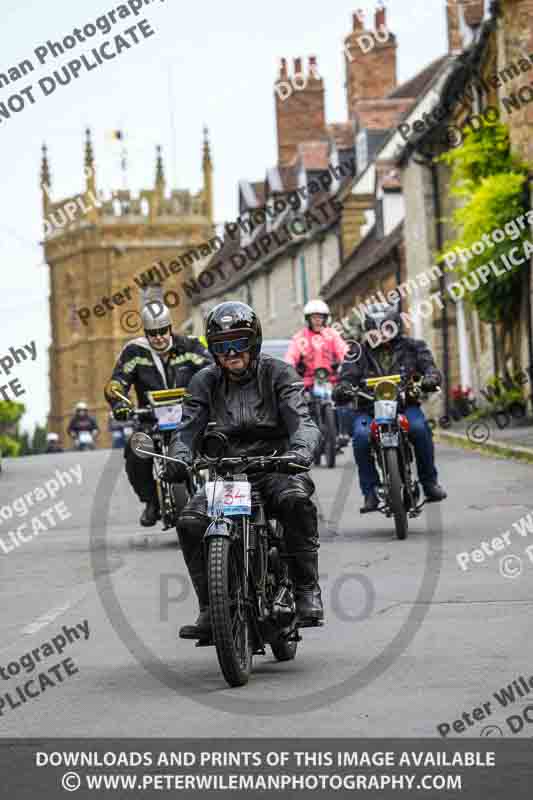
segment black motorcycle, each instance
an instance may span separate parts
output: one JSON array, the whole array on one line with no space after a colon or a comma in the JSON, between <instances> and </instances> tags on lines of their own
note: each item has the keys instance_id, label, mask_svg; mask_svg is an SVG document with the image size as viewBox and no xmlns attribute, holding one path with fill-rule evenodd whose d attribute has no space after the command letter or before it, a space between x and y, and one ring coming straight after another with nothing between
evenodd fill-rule
<instances>
[{"instance_id":1,"label":"black motorcycle","mask_svg":"<svg viewBox=\"0 0 533 800\"><path fill-rule=\"evenodd\" d=\"M396 536L401 540L407 538L408 528L408 519L418 517L426 501L421 499L421 487L416 475L414 449L408 437L409 421L400 410L405 407L408 397L419 398L422 393L417 383L400 375L392 375L368 379L362 382L361 387L353 389L353 397L361 397L374 402L374 418L370 425L371 451L380 480L376 490L380 503L377 510L394 519Z\"/></svg>"},{"instance_id":2,"label":"black motorcycle","mask_svg":"<svg viewBox=\"0 0 533 800\"><path fill-rule=\"evenodd\" d=\"M112 381L106 388L106 396L127 402L131 409L131 416L136 430L130 437L132 449L137 453L137 445L146 441L144 437L148 437L153 444L155 455L167 456L171 435L181 420L183 400L188 396L186 389L180 388L152 391L147 393L149 406L145 408L135 408L132 402L124 395L122 387L118 382ZM203 476L196 472L191 473L185 483L168 483L164 478L164 466L159 458L153 460L153 472L162 519L163 531L176 527L177 518L190 498L204 482Z\"/></svg>"},{"instance_id":3,"label":"black motorcycle","mask_svg":"<svg viewBox=\"0 0 533 800\"><path fill-rule=\"evenodd\" d=\"M314 454L314 462L317 466L321 464L322 454L326 459L327 468L334 468L336 463L337 445L337 423L334 403L332 397L333 388L328 369L321 367L314 370L314 383L307 393L307 400L311 415L321 432L322 436L321 441Z\"/></svg>"},{"instance_id":4,"label":"black motorcycle","mask_svg":"<svg viewBox=\"0 0 533 800\"><path fill-rule=\"evenodd\" d=\"M268 518L260 491L252 487L248 475L275 471L282 464L291 464L290 456L223 457L228 445L227 437L218 432L208 432L204 437L201 457L194 462L193 470L209 469L209 480L206 485L210 522L204 537L212 631L212 640L199 640L197 646L215 645L219 664L227 683L234 688L247 683L251 673L253 655L265 655L265 648L268 644L278 662L295 659L298 641L302 640L298 633L294 589L289 575L282 527L278 522ZM137 453L154 454L147 440ZM291 474L308 470L297 464L292 464Z\"/></svg>"}]
</instances>

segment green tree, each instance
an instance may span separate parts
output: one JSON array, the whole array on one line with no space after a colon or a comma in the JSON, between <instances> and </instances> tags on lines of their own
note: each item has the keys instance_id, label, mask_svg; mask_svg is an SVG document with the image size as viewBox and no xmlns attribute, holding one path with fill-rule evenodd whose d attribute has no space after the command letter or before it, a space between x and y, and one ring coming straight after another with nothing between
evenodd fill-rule
<instances>
[{"instance_id":1,"label":"green tree","mask_svg":"<svg viewBox=\"0 0 533 800\"><path fill-rule=\"evenodd\" d=\"M20 419L26 410L24 404L8 401L0 401L0 449L3 455L8 456L18 456L21 449L21 443L18 438L18 424Z\"/></svg>"},{"instance_id":2,"label":"green tree","mask_svg":"<svg viewBox=\"0 0 533 800\"><path fill-rule=\"evenodd\" d=\"M513 155L507 126L499 122L485 124L480 130L468 132L461 146L442 155L439 159L451 167L451 193L464 202L453 212L452 220L458 236L447 242L443 251L439 256L442 262L446 253L466 249L472 252L472 257L465 263L460 263L458 259L452 270L465 278L473 275L469 285L473 288L465 292L465 300L476 308L482 321L499 323L502 333L499 342L501 359L500 363L506 364L506 348L511 355L515 368L519 369L519 356L520 310L524 295L524 285L527 271L521 266L516 266L498 278L492 271L485 285L473 274L479 267L493 260L497 260L502 270L501 256L528 239L529 227L520 228L514 220L526 214L528 209L525 193L528 171L528 166ZM506 235L502 242L493 241L481 254L473 254L471 246L497 229L503 230Z\"/></svg>"}]
</instances>

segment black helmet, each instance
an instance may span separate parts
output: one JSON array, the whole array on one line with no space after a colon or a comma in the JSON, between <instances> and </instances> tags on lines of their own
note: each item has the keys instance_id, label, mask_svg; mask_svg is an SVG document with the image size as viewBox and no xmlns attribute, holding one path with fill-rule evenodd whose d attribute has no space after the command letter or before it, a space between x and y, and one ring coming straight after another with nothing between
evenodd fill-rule
<instances>
[{"instance_id":1,"label":"black helmet","mask_svg":"<svg viewBox=\"0 0 533 800\"><path fill-rule=\"evenodd\" d=\"M402 320L397 306L389 305L385 303L373 303L366 307L363 325L363 331L368 332L374 330L381 330L382 326L385 326L384 331L388 340L391 340L401 333ZM388 333L391 327L394 332L394 325L396 328L396 333ZM386 323L392 323L392 325L386 325Z\"/></svg>"},{"instance_id":2,"label":"black helmet","mask_svg":"<svg viewBox=\"0 0 533 800\"><path fill-rule=\"evenodd\" d=\"M246 304L238 301L228 301L218 304L208 315L205 326L205 335L208 344L208 348L212 355L217 356L212 347L214 343L238 338L240 334L250 340L249 350L254 362L257 358L261 350L262 340L262 334L261 323L254 310Z\"/></svg>"}]
</instances>

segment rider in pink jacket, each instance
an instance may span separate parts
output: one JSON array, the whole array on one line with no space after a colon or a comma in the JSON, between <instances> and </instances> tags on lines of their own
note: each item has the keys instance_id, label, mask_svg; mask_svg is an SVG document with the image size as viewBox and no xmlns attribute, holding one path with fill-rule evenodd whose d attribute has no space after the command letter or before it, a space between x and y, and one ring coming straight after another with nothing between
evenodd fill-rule
<instances>
[{"instance_id":1,"label":"rider in pink jacket","mask_svg":"<svg viewBox=\"0 0 533 800\"><path fill-rule=\"evenodd\" d=\"M337 369L342 362L348 349L347 344L335 330L327 326L330 310L326 303L320 300L311 300L304 308L304 315L306 322L306 326L297 332L292 339L285 357L285 361L293 366L303 378L306 390L314 384L314 371L319 367L327 368L330 373L330 379L333 384L337 382Z\"/></svg>"}]
</instances>

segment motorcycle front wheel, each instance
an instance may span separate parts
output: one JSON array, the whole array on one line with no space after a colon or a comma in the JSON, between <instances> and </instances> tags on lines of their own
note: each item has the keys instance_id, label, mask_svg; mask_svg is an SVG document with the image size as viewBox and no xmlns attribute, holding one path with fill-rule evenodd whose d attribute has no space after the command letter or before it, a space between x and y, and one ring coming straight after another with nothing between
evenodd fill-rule
<instances>
[{"instance_id":1,"label":"motorcycle front wheel","mask_svg":"<svg viewBox=\"0 0 533 800\"><path fill-rule=\"evenodd\" d=\"M242 560L242 543L233 541L225 537L215 537L211 539L208 551L208 585L213 635L219 664L225 679L231 687L243 686L248 682L252 666L252 639L249 619L244 597L244 572Z\"/></svg>"},{"instance_id":2,"label":"motorcycle front wheel","mask_svg":"<svg viewBox=\"0 0 533 800\"><path fill-rule=\"evenodd\" d=\"M399 468L398 451L393 448L387 448L384 452L385 462L389 480L389 499L390 505L394 519L396 535L399 540L403 540L407 537L408 525L408 521L407 512L403 500L403 486Z\"/></svg>"}]
</instances>

